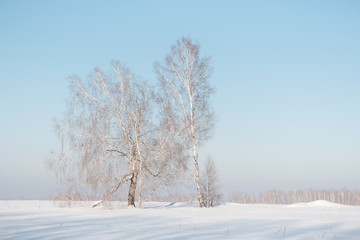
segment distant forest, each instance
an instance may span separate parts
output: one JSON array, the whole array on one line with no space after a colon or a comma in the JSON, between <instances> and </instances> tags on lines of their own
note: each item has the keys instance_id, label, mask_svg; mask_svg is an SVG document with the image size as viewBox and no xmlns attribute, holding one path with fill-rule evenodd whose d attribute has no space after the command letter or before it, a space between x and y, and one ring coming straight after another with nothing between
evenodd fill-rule
<instances>
[{"instance_id":1,"label":"distant forest","mask_svg":"<svg viewBox=\"0 0 360 240\"><path fill-rule=\"evenodd\" d=\"M273 190L267 191L258 195L245 193L236 191L229 194L227 200L229 202L243 204L252 204L256 203L263 204L284 204L305 203L318 200L322 200L345 205L360 205L360 189L349 189L345 188L339 189L306 189L286 192L277 190ZM177 192L167 195L162 195L156 194L147 199L148 201L171 202L182 202L195 201L197 197L196 193L189 193L187 194ZM95 200L99 197L88 195L84 192L73 190L66 193L57 194L51 197L52 200L75 201L91 201ZM113 196L110 200L125 201L125 196L119 193ZM222 202L222 194L220 194L214 204L217 205Z\"/></svg>"},{"instance_id":2,"label":"distant forest","mask_svg":"<svg viewBox=\"0 0 360 240\"><path fill-rule=\"evenodd\" d=\"M360 189L349 189L343 188L341 189L330 189L326 190L308 189L285 192L277 190L272 190L261 194L257 197L253 194L249 194L238 192L234 192L228 195L228 202L247 204L251 203L274 204L284 204L303 203L319 200L325 200L334 203L342 204L347 205L360 205Z\"/></svg>"}]
</instances>

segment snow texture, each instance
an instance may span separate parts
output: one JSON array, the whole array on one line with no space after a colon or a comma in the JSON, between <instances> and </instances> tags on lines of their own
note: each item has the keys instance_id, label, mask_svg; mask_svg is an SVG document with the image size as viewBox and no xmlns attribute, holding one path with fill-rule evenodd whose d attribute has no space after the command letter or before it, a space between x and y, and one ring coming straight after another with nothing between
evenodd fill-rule
<instances>
[{"instance_id":1,"label":"snow texture","mask_svg":"<svg viewBox=\"0 0 360 240\"><path fill-rule=\"evenodd\" d=\"M345 206L322 201L289 205L240 204L226 203L218 207L207 209L197 207L197 202L177 203L158 203L154 202L144 203L144 209L128 209L125 203L109 203L105 206L97 208L91 208L92 202L79 202L69 205L65 202L39 201L0 201L0 239L244 239L248 240L275 239L311 239L360 239L360 206Z\"/></svg>"}]
</instances>

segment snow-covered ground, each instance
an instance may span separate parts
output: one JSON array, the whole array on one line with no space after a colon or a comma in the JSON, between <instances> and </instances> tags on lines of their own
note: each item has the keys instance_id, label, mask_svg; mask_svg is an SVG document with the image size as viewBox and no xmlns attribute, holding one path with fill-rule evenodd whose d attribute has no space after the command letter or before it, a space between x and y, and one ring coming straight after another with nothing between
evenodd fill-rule
<instances>
[{"instance_id":1,"label":"snow-covered ground","mask_svg":"<svg viewBox=\"0 0 360 240\"><path fill-rule=\"evenodd\" d=\"M242 239L246 240L255 239L302 239L306 240L317 239L360 239L360 207L339 205L323 201L290 205L264 205L260 204L244 205L228 203L214 208L206 209L199 209L196 203L146 203L143 209L129 209L125 207L125 203L115 203L111 206L95 208L88 208L89 203L79 203L75 206L68 207L66 203L47 201L0 201L0 239Z\"/></svg>"}]
</instances>

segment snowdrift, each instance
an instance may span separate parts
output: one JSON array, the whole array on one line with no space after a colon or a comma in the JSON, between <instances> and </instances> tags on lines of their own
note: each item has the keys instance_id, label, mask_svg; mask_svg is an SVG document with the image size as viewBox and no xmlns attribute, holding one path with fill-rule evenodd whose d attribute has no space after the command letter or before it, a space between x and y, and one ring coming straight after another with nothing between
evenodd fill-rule
<instances>
[{"instance_id":1,"label":"snowdrift","mask_svg":"<svg viewBox=\"0 0 360 240\"><path fill-rule=\"evenodd\" d=\"M314 201L306 203L297 203L289 205L287 206L290 207L345 207L348 205L343 205L326 201L324 200L316 200L318 201Z\"/></svg>"}]
</instances>

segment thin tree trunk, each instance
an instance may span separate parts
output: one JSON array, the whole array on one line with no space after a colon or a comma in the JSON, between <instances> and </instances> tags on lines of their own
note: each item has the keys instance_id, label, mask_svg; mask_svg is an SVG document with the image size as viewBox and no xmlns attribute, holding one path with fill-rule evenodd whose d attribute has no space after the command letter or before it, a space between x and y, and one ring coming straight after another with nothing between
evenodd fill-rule
<instances>
[{"instance_id":1,"label":"thin tree trunk","mask_svg":"<svg viewBox=\"0 0 360 240\"><path fill-rule=\"evenodd\" d=\"M208 207L210 207L209 204L210 200L208 199L210 199L209 194L209 173L208 171L210 170L206 169L206 207L210 208Z\"/></svg>"},{"instance_id":2,"label":"thin tree trunk","mask_svg":"<svg viewBox=\"0 0 360 240\"><path fill-rule=\"evenodd\" d=\"M138 173L135 171L134 171L130 180L130 185L128 199L128 206L134 206L135 208L135 197L137 181Z\"/></svg>"},{"instance_id":3,"label":"thin tree trunk","mask_svg":"<svg viewBox=\"0 0 360 240\"><path fill-rule=\"evenodd\" d=\"M124 175L122 179L118 184L116 188L115 188L102 199L93 204L92 208L93 207L96 207L97 206L103 202L107 200L108 196L109 197L120 188L122 184L126 181L126 177L130 175L128 174L126 175Z\"/></svg>"},{"instance_id":4,"label":"thin tree trunk","mask_svg":"<svg viewBox=\"0 0 360 240\"><path fill-rule=\"evenodd\" d=\"M141 167L140 170L139 183L138 200L138 204L139 208L142 208L142 188L143 190L142 181L143 177Z\"/></svg>"},{"instance_id":5,"label":"thin tree trunk","mask_svg":"<svg viewBox=\"0 0 360 240\"><path fill-rule=\"evenodd\" d=\"M140 164L139 169L139 173L138 171L139 177L138 200L138 204L139 208L142 208L142 193L143 187L142 183L143 177L143 171L142 173L143 167L143 161L141 156L141 152L139 151L138 153L141 160L139 166ZM137 149L139 150L140 148L138 143L140 142L138 140L137 143Z\"/></svg>"},{"instance_id":6,"label":"thin tree trunk","mask_svg":"<svg viewBox=\"0 0 360 240\"><path fill-rule=\"evenodd\" d=\"M196 145L194 145L193 150L193 159L195 167L195 180L196 178L197 191L199 204L201 208L205 206L205 205L202 194L201 190L200 179L199 169L197 155L197 150Z\"/></svg>"}]
</instances>

